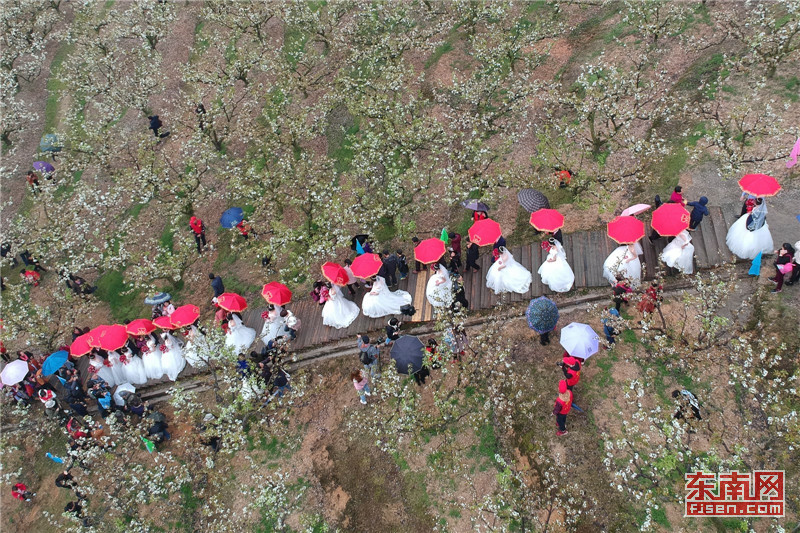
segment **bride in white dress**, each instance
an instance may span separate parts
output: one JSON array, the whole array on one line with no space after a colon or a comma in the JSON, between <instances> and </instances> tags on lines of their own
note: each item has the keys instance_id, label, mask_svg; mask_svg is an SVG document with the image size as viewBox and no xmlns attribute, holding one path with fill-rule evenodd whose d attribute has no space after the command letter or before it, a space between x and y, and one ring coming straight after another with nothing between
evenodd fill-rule
<instances>
[{"instance_id":1,"label":"bride in white dress","mask_svg":"<svg viewBox=\"0 0 800 533\"><path fill-rule=\"evenodd\" d=\"M532 273L516 261L513 256L506 248L501 246L499 249L499 257L491 266L487 273L486 280L487 287L491 289L497 294L508 292L514 292L522 294L527 293L532 282Z\"/></svg>"},{"instance_id":2,"label":"bride in white dress","mask_svg":"<svg viewBox=\"0 0 800 533\"><path fill-rule=\"evenodd\" d=\"M691 243L691 237L688 231L684 230L674 238L664 249L659 257L666 264L670 267L676 268L685 274L693 274L694 247Z\"/></svg>"},{"instance_id":3,"label":"bride in white dress","mask_svg":"<svg viewBox=\"0 0 800 533\"><path fill-rule=\"evenodd\" d=\"M435 263L430 266L433 273L426 286L426 297L431 306L436 307L447 307L451 305L453 300L452 281L446 268L439 263Z\"/></svg>"},{"instance_id":4,"label":"bride in white dress","mask_svg":"<svg viewBox=\"0 0 800 533\"><path fill-rule=\"evenodd\" d=\"M267 314L259 337L264 344L265 345L271 340L279 336L284 329L285 319L280 315L284 307L269 304Z\"/></svg>"},{"instance_id":5,"label":"bride in white dress","mask_svg":"<svg viewBox=\"0 0 800 533\"><path fill-rule=\"evenodd\" d=\"M161 361L162 355L161 351L153 338L152 337L147 340L145 348L143 348L143 352L142 359L146 375L150 379L160 379L164 374Z\"/></svg>"},{"instance_id":6,"label":"bride in white dress","mask_svg":"<svg viewBox=\"0 0 800 533\"><path fill-rule=\"evenodd\" d=\"M127 382L127 377L119 356L119 353L115 351L109 351L107 360L110 365L110 370L113 375L114 381L118 384Z\"/></svg>"},{"instance_id":7,"label":"bride in white dress","mask_svg":"<svg viewBox=\"0 0 800 533\"><path fill-rule=\"evenodd\" d=\"M102 379L107 383L109 387L114 387L117 383L112 372L110 367L105 366L103 357L98 356L91 357L90 363L93 369L98 375L98 377Z\"/></svg>"},{"instance_id":8,"label":"bride in white dress","mask_svg":"<svg viewBox=\"0 0 800 533\"><path fill-rule=\"evenodd\" d=\"M567 261L565 252L560 242L553 238L549 239L550 247L547 259L542 264L538 270L543 283L547 285L552 291L559 292L566 292L570 290L574 282L575 278L574 273Z\"/></svg>"},{"instance_id":9,"label":"bride in white dress","mask_svg":"<svg viewBox=\"0 0 800 533\"><path fill-rule=\"evenodd\" d=\"M207 366L205 361L200 354L207 350L207 345L205 336L195 325L191 325L189 330L185 336L187 340L183 354L188 364L195 368L202 368Z\"/></svg>"},{"instance_id":10,"label":"bride in white dress","mask_svg":"<svg viewBox=\"0 0 800 533\"><path fill-rule=\"evenodd\" d=\"M138 385L146 383L148 380L141 358L133 354L128 348L124 354L125 362L122 366L126 376L126 382Z\"/></svg>"},{"instance_id":11,"label":"bride in white dress","mask_svg":"<svg viewBox=\"0 0 800 533\"><path fill-rule=\"evenodd\" d=\"M638 256L643 253L642 246L638 243L624 245L617 247L605 260L603 266L603 275L613 287L617 282L617 274L621 275L631 283L632 287L636 287L640 284L642 271L641 262Z\"/></svg>"},{"instance_id":12,"label":"bride in white dress","mask_svg":"<svg viewBox=\"0 0 800 533\"><path fill-rule=\"evenodd\" d=\"M246 327L237 313L232 313L232 317L228 324L228 329L225 341L227 346L231 347L237 355L245 352L254 342L256 335L255 329Z\"/></svg>"},{"instance_id":13,"label":"bride in white dress","mask_svg":"<svg viewBox=\"0 0 800 533\"><path fill-rule=\"evenodd\" d=\"M353 302L345 298L340 288L335 285L330 285L328 298L323 307L322 311L323 325L340 329L348 327L357 317L359 313L359 307Z\"/></svg>"},{"instance_id":14,"label":"bride in white dress","mask_svg":"<svg viewBox=\"0 0 800 533\"><path fill-rule=\"evenodd\" d=\"M163 371L171 381L175 381L180 373L184 369L186 361L183 356L182 343L169 332L163 332L162 337L164 341L165 350L162 353L161 361Z\"/></svg>"},{"instance_id":15,"label":"bride in white dress","mask_svg":"<svg viewBox=\"0 0 800 533\"><path fill-rule=\"evenodd\" d=\"M401 314L401 306L412 304L412 296L408 292L400 290L390 291L386 285L385 279L381 276L374 276L374 279L371 291L364 295L362 303L362 312L367 316L373 318L377 318L392 314Z\"/></svg>"},{"instance_id":16,"label":"bride in white dress","mask_svg":"<svg viewBox=\"0 0 800 533\"><path fill-rule=\"evenodd\" d=\"M756 204L751 213L742 215L730 228L727 234L726 243L730 251L740 258L752 260L760 253L771 253L774 248L773 239L766 221L767 207L763 198L756 198Z\"/></svg>"}]
</instances>

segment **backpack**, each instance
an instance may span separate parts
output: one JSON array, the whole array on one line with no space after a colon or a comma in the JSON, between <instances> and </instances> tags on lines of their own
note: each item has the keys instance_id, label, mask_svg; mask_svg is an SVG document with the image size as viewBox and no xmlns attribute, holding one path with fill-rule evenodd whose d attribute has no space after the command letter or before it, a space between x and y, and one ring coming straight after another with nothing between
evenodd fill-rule
<instances>
[{"instance_id":1,"label":"backpack","mask_svg":"<svg viewBox=\"0 0 800 533\"><path fill-rule=\"evenodd\" d=\"M403 315L409 316L413 316L416 312L416 308L411 304L406 304L401 307L400 310Z\"/></svg>"},{"instance_id":2,"label":"backpack","mask_svg":"<svg viewBox=\"0 0 800 533\"><path fill-rule=\"evenodd\" d=\"M366 350L361 350L360 355L360 362L365 365L371 365L374 361L374 360Z\"/></svg>"}]
</instances>

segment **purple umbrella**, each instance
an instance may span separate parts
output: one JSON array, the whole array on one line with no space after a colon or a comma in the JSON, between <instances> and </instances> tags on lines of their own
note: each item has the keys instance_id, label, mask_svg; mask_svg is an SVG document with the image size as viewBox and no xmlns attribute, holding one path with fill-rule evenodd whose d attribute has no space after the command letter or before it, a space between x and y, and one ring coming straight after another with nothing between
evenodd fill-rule
<instances>
[{"instance_id":1,"label":"purple umbrella","mask_svg":"<svg viewBox=\"0 0 800 533\"><path fill-rule=\"evenodd\" d=\"M42 161L37 161L33 163L33 169L45 173L52 173L56 170L50 163Z\"/></svg>"}]
</instances>

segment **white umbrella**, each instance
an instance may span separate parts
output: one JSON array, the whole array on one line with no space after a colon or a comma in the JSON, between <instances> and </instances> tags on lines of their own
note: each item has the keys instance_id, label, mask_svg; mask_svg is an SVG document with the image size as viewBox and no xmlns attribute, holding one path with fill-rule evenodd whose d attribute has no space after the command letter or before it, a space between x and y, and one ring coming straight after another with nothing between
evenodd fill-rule
<instances>
[{"instance_id":1,"label":"white umbrella","mask_svg":"<svg viewBox=\"0 0 800 533\"><path fill-rule=\"evenodd\" d=\"M27 362L22 360L16 360L6 365L0 374L0 379L4 385L13 385L18 383L23 380L28 373L29 369Z\"/></svg>"},{"instance_id":2,"label":"white umbrella","mask_svg":"<svg viewBox=\"0 0 800 533\"><path fill-rule=\"evenodd\" d=\"M135 386L129 383L123 383L118 385L113 395L113 399L115 403L119 406L125 406L125 401L122 395L122 393L126 392L135 393L136 389Z\"/></svg>"},{"instance_id":3,"label":"white umbrella","mask_svg":"<svg viewBox=\"0 0 800 533\"><path fill-rule=\"evenodd\" d=\"M622 211L621 216L630 216L638 214L648 210L652 207L647 204L637 204L632 206L631 206Z\"/></svg>"},{"instance_id":4,"label":"white umbrella","mask_svg":"<svg viewBox=\"0 0 800 533\"><path fill-rule=\"evenodd\" d=\"M572 322L561 330L560 343L571 356L578 357L585 359L598 352L599 347L599 338L596 332L587 324Z\"/></svg>"}]
</instances>

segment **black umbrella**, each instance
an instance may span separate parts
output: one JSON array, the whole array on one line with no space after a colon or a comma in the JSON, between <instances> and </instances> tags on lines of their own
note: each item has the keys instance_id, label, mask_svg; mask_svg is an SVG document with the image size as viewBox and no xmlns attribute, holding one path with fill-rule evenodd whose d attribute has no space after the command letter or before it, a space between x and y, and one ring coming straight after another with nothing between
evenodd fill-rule
<instances>
[{"instance_id":1,"label":"black umbrella","mask_svg":"<svg viewBox=\"0 0 800 533\"><path fill-rule=\"evenodd\" d=\"M544 194L534 189L521 189L518 193L518 201L523 208L532 213L539 210L539 209L550 208L549 200L547 198Z\"/></svg>"},{"instance_id":2,"label":"black umbrella","mask_svg":"<svg viewBox=\"0 0 800 533\"><path fill-rule=\"evenodd\" d=\"M351 250L356 251L356 241L357 241L363 246L367 240L369 235L365 234L361 234L354 236L351 240Z\"/></svg>"},{"instance_id":3,"label":"black umbrella","mask_svg":"<svg viewBox=\"0 0 800 533\"><path fill-rule=\"evenodd\" d=\"M425 347L421 340L415 336L404 335L395 341L390 353L391 358L395 360L398 373L404 374L408 374L408 367L412 366L412 372L416 373L422 369L422 364Z\"/></svg>"}]
</instances>

